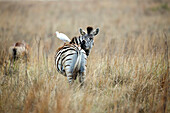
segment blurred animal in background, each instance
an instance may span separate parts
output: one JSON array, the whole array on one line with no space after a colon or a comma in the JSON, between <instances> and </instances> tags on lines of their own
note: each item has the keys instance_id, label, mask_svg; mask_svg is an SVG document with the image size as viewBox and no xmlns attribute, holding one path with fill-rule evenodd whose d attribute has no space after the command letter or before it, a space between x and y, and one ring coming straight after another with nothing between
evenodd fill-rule
<instances>
[{"instance_id":1,"label":"blurred animal in background","mask_svg":"<svg viewBox=\"0 0 170 113\"><path fill-rule=\"evenodd\" d=\"M61 33L60 34L57 30L56 33L55 33L58 38L63 41L65 42L63 43L70 42L70 40L65 34Z\"/></svg>"},{"instance_id":2,"label":"blurred animal in background","mask_svg":"<svg viewBox=\"0 0 170 113\"><path fill-rule=\"evenodd\" d=\"M17 42L12 46L9 48L9 55L11 60L15 61L16 60L26 58L24 59L29 60L29 53L30 49L28 45L23 41L21 42Z\"/></svg>"},{"instance_id":3,"label":"blurred animal in background","mask_svg":"<svg viewBox=\"0 0 170 113\"><path fill-rule=\"evenodd\" d=\"M68 80L71 85L75 79L76 81L76 79L79 74L79 80L81 84L82 85L83 85L85 76L86 76L86 67L87 57L89 54L92 47L94 43L94 42L93 38L98 34L99 30L99 28L98 28L95 30L94 31L92 27L87 27L87 33L83 30L80 27L80 32L81 36L72 38L72 39L70 42L70 44L65 44L57 50L55 57L55 62L57 70L60 73L67 77ZM60 38L63 39L65 38Z\"/></svg>"}]
</instances>

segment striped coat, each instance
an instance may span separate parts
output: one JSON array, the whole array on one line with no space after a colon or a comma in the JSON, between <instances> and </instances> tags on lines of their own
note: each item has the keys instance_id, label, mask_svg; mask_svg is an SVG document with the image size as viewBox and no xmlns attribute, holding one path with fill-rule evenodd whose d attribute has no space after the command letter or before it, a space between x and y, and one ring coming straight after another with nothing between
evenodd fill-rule
<instances>
[{"instance_id":1,"label":"striped coat","mask_svg":"<svg viewBox=\"0 0 170 113\"><path fill-rule=\"evenodd\" d=\"M67 76L69 83L73 83L73 80L75 80L77 76L78 75L79 75L79 79L80 83L84 84L84 79L86 75L86 66L87 58L89 55L92 48L94 44L94 39L93 41L94 36L98 34L99 30L98 28L95 30L94 31L92 27L87 27L87 34L84 30L80 29L80 32L81 36L72 38L72 39L69 44L66 44L58 49L55 56L55 61L56 67L58 71L59 72L65 76Z\"/></svg>"},{"instance_id":2,"label":"striped coat","mask_svg":"<svg viewBox=\"0 0 170 113\"><path fill-rule=\"evenodd\" d=\"M70 40L70 44L75 44L80 45L83 50L85 51L87 56L89 56L89 55L94 44L94 36L96 36L98 34L99 30L99 28L98 28L95 30L94 31L92 27L87 27L87 33L83 30L80 28L80 32L81 36L77 37L73 37L71 41Z\"/></svg>"},{"instance_id":3,"label":"striped coat","mask_svg":"<svg viewBox=\"0 0 170 113\"><path fill-rule=\"evenodd\" d=\"M83 84L86 73L86 63L87 57L85 51L78 46L74 44L65 44L65 45L58 49L56 54L55 57L55 65L56 63L57 71L59 72L65 76L67 76L67 78L69 82L69 83L73 83L73 79L74 81L77 77L77 75L79 75L79 79L80 83L82 83Z\"/></svg>"}]
</instances>

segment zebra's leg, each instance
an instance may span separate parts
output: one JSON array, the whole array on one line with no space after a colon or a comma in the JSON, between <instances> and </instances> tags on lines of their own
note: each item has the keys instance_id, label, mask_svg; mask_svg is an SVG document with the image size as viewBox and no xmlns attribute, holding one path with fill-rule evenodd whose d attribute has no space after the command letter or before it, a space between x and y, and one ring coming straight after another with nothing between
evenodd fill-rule
<instances>
[{"instance_id":1,"label":"zebra's leg","mask_svg":"<svg viewBox=\"0 0 170 113\"><path fill-rule=\"evenodd\" d=\"M81 53L81 62L79 74L79 81L81 84L82 87L84 85L84 81L86 74L86 61L87 57L85 52L82 50Z\"/></svg>"},{"instance_id":2,"label":"zebra's leg","mask_svg":"<svg viewBox=\"0 0 170 113\"><path fill-rule=\"evenodd\" d=\"M74 74L70 72L66 72L67 78L70 85L72 85L74 82L73 75Z\"/></svg>"},{"instance_id":3,"label":"zebra's leg","mask_svg":"<svg viewBox=\"0 0 170 113\"><path fill-rule=\"evenodd\" d=\"M84 84L84 81L86 74L85 70L84 72L80 72L79 75L79 81L81 85L81 88Z\"/></svg>"}]
</instances>

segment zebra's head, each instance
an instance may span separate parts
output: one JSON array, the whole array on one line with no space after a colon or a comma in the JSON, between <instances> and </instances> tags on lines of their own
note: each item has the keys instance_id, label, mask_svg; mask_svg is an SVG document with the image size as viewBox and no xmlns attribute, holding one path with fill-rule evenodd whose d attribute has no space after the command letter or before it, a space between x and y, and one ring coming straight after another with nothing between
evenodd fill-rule
<instances>
[{"instance_id":1,"label":"zebra's head","mask_svg":"<svg viewBox=\"0 0 170 113\"><path fill-rule=\"evenodd\" d=\"M87 55L88 56L92 47L93 47L94 43L94 36L96 36L99 32L99 28L98 28L94 30L93 29L92 27L87 27L87 34L85 31L80 28L80 34L82 35L82 39L83 39L81 43L81 48L84 49Z\"/></svg>"}]
</instances>

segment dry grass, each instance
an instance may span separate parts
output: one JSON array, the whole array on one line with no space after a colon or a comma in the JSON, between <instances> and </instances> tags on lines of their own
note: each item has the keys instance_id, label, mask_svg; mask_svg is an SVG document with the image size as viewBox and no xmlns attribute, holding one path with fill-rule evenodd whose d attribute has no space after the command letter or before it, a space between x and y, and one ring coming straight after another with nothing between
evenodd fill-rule
<instances>
[{"instance_id":1,"label":"dry grass","mask_svg":"<svg viewBox=\"0 0 170 113\"><path fill-rule=\"evenodd\" d=\"M74 113L103 113L107 112L128 113L157 113L170 112L170 108L169 67L169 60L168 56L170 55L168 48L170 44L170 8L168 0L153 0L149 1L145 0L141 1L132 0L110 1L88 1L68 1L46 2L0 2L0 112L3 113L59 113L65 113L69 112ZM100 28L100 32L95 41L95 45L88 59L87 71L87 75L84 88L80 89L78 79L70 89L67 79L56 71L54 63L54 57L56 49L64 43L60 41L52 35L58 30L65 33L70 37L77 36L79 27L85 28L89 25ZM19 61L11 64L8 58L8 49L14 42L25 40L31 47L31 57L27 65L24 61Z\"/></svg>"}]
</instances>

